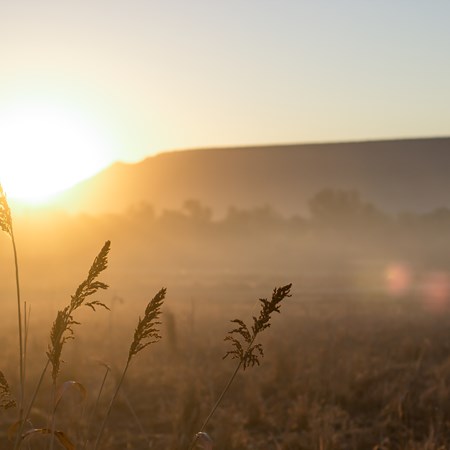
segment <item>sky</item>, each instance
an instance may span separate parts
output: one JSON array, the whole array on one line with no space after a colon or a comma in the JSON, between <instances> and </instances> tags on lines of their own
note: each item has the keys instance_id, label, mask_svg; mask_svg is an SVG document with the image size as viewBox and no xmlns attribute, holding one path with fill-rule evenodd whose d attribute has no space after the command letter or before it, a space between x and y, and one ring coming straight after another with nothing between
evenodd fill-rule
<instances>
[{"instance_id":1,"label":"sky","mask_svg":"<svg viewBox=\"0 0 450 450\"><path fill-rule=\"evenodd\" d=\"M46 108L54 111L53 115L74 115L81 119L83 129L93 129L103 143L98 152L105 152L99 165L118 160L133 162L164 150L207 147L283 143L323 142L413 137L450 136L450 26L450 2L409 0L272 0L127 0L81 0L75 1L45 0L0 0L0 117L7 117L18 108ZM9 141L3 141L0 151L6 154Z\"/></svg>"}]
</instances>

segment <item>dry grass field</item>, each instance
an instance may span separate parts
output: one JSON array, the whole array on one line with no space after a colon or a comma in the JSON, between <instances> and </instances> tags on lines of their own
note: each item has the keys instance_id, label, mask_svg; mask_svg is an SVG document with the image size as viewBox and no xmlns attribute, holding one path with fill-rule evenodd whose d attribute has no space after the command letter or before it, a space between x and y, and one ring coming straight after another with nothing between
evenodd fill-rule
<instances>
[{"instance_id":1,"label":"dry grass field","mask_svg":"<svg viewBox=\"0 0 450 450\"><path fill-rule=\"evenodd\" d=\"M272 314L270 328L256 337L264 352L260 366L241 368L205 429L219 450L255 449L342 450L435 450L448 448L450 417L450 286L448 252L450 214L447 210L425 215L386 216L360 201L356 193L327 191L316 199L313 217L284 219L269 208L232 212L223 220L212 220L207 210L194 201L186 211L170 211L155 217L147 206L123 216L51 216L44 220L23 216L17 226L22 296L22 337L24 360L21 377L15 281L16 277L6 206L1 211L0 294L2 298L0 361L5 380L0 379L0 399L9 401L6 380L19 407L0 411L0 449L19 448L17 436L23 436L20 448L33 449L153 449L190 450L191 443L240 362L223 356L233 348L225 338L237 324L229 321L238 318L254 326L262 298L270 299L273 289L292 283L292 296L283 300L280 314ZM110 259L108 243L93 262L93 251L106 235L113 240L113 255ZM163 286L168 293L161 305L148 308L149 302ZM21 379L25 379L23 411L20 411ZM351 209L334 207L348 201ZM27 412L35 391L38 395Z\"/></svg>"},{"instance_id":2,"label":"dry grass field","mask_svg":"<svg viewBox=\"0 0 450 450\"><path fill-rule=\"evenodd\" d=\"M398 301L379 295L363 298L343 298L338 294L321 299L301 300L294 291L294 296L287 300L280 315L275 317L271 328L262 339L266 354L260 366L241 371L207 429L218 449L315 449L319 450L356 449L445 449L449 441L450 399L450 315L425 310L413 297ZM162 340L136 357L109 419L101 449L184 449L198 430L235 366L233 361L221 359L229 345L223 339L229 327L226 318L249 317L256 304L252 302L227 304L225 289L222 294L206 299L168 301L163 314ZM58 410L56 424L81 449L86 438L93 439L110 400L132 336L132 323L138 313L136 305L117 304L111 313L101 313L93 319L83 315L75 340L67 344L60 380L76 380L86 388L88 395L84 402L76 389L67 393ZM29 348L29 379L36 378L45 360L46 328L37 330L32 326L34 336ZM45 426L48 420L50 380L39 396L30 418L33 427ZM10 356L4 369L13 386L17 383L14 353L15 341L11 336L1 336ZM2 413L1 448L10 448L7 438L7 428L15 419L16 411ZM105 372L105 363L111 367L97 410L92 412ZM48 437L35 436L29 439L30 449L46 448Z\"/></svg>"}]
</instances>

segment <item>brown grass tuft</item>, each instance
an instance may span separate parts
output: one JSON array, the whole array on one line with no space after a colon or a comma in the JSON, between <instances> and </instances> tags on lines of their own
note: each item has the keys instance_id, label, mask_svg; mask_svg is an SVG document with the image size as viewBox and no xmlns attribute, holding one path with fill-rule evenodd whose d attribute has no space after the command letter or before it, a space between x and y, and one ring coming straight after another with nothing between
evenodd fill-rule
<instances>
[{"instance_id":1,"label":"brown grass tuft","mask_svg":"<svg viewBox=\"0 0 450 450\"><path fill-rule=\"evenodd\" d=\"M125 378L132 358L143 349L153 343L158 342L161 338L158 327L161 322L158 320L161 314L161 309L166 293L166 288L162 288L152 299L147 305L143 318L139 317L138 324L135 330L133 340L129 350L127 360L121 376L115 390L98 433L94 447L94 450L97 450L113 405Z\"/></svg>"},{"instance_id":2,"label":"brown grass tuft","mask_svg":"<svg viewBox=\"0 0 450 450\"><path fill-rule=\"evenodd\" d=\"M158 342L161 338L157 325L162 324L158 320L161 313L161 309L166 293L166 288L162 288L149 303L146 308L145 313L143 318L139 318L138 324L134 333L134 338L129 350L128 359L128 363L132 357L149 345Z\"/></svg>"},{"instance_id":3,"label":"brown grass tuft","mask_svg":"<svg viewBox=\"0 0 450 450\"><path fill-rule=\"evenodd\" d=\"M10 207L9 207L5 193L0 183L0 228L11 236L12 234L12 219Z\"/></svg>"},{"instance_id":4,"label":"brown grass tuft","mask_svg":"<svg viewBox=\"0 0 450 450\"><path fill-rule=\"evenodd\" d=\"M254 344L259 333L270 327L270 321L272 313L276 312L280 312L281 301L285 298L291 296L290 291L292 284L274 289L271 300L264 299L260 299L261 307L259 318L253 317L253 324L250 330L241 319L235 319L230 322L238 324L238 327L231 330L225 338L226 341L231 341L233 348L225 354L224 359L229 356L233 359L238 359L243 366L244 370L249 366L260 365L259 357L264 357L263 348L261 344ZM239 334L240 338L234 337Z\"/></svg>"},{"instance_id":5,"label":"brown grass tuft","mask_svg":"<svg viewBox=\"0 0 450 450\"><path fill-rule=\"evenodd\" d=\"M260 333L270 326L271 317L273 312L280 312L281 302L287 297L291 297L290 290L293 284L289 284L279 288L274 288L271 300L263 299L259 299L261 305L261 309L258 318L254 316L251 330L241 319L235 319L230 322L237 323L238 327L231 330L225 338L226 341L231 341L234 348L226 353L223 358L229 356L233 359L238 359L239 362L211 411L203 423L199 433L194 436L188 450L192 450L198 442L199 436L201 436L213 415L219 406L234 380L242 365L244 370L249 366L260 365L259 357L264 355L262 344L255 344L255 340ZM240 338L235 337L236 333Z\"/></svg>"},{"instance_id":6,"label":"brown grass tuft","mask_svg":"<svg viewBox=\"0 0 450 450\"><path fill-rule=\"evenodd\" d=\"M86 298L94 294L100 289L107 289L108 285L96 279L107 267L107 259L110 248L110 240L106 242L90 268L87 278L79 285L75 293L71 298L70 304L66 306L63 310L58 311L57 316L52 326L50 337L50 342L47 355L52 365L52 378L55 383L60 369L61 355L64 344L69 340L73 338L73 326L79 324L74 320L73 315L74 311L83 305L87 306L94 309L99 306L109 309L106 305L96 299L90 302L85 302Z\"/></svg>"}]
</instances>

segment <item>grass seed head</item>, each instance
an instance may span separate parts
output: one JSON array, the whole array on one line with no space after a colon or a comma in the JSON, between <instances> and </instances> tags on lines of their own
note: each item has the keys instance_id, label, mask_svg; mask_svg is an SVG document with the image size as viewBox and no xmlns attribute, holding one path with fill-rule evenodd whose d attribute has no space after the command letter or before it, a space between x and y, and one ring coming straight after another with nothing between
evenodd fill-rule
<instances>
[{"instance_id":1,"label":"grass seed head","mask_svg":"<svg viewBox=\"0 0 450 450\"><path fill-rule=\"evenodd\" d=\"M166 288L162 288L148 304L143 318L139 318L138 324L134 333L134 338L129 350L128 359L128 363L132 357L149 345L158 342L161 338L158 327L162 323L158 320L161 313L161 309L166 293Z\"/></svg>"},{"instance_id":2,"label":"grass seed head","mask_svg":"<svg viewBox=\"0 0 450 450\"><path fill-rule=\"evenodd\" d=\"M9 207L6 196L0 183L0 228L11 236L12 234L12 219L10 207Z\"/></svg>"},{"instance_id":3,"label":"grass seed head","mask_svg":"<svg viewBox=\"0 0 450 450\"><path fill-rule=\"evenodd\" d=\"M100 289L104 290L108 288L108 285L95 279L107 268L108 260L107 260L110 249L110 241L106 241L104 245L92 264L87 277L78 287L75 294L72 296L70 308L73 311L82 305L87 297L92 295ZM104 308L109 309L106 305L99 301L95 300L90 302L86 302L85 305L95 310L95 306L100 306Z\"/></svg>"},{"instance_id":4,"label":"grass seed head","mask_svg":"<svg viewBox=\"0 0 450 450\"><path fill-rule=\"evenodd\" d=\"M245 322L239 319L235 319L230 322L237 324L237 327L229 331L224 341L230 341L232 345L232 349L225 354L224 358L229 356L233 359L238 359L243 366L244 370L248 367L260 364L259 358L264 356L263 348L261 344L254 344L256 338L258 334L270 326L271 317L273 312L279 313L282 300L287 297L291 296L290 291L292 284L273 289L271 300L264 299L260 299L261 307L259 317L253 317L253 326L249 329Z\"/></svg>"},{"instance_id":5,"label":"grass seed head","mask_svg":"<svg viewBox=\"0 0 450 450\"><path fill-rule=\"evenodd\" d=\"M107 259L110 248L110 241L107 241L95 259L90 269L87 277L78 287L74 295L71 296L70 304L66 306L63 310L58 311L57 316L52 326L50 334L50 342L47 355L52 365L52 378L55 383L60 369L62 349L65 343L69 340L74 338L73 333L73 326L79 324L73 317L73 312L84 304L95 311L95 307L98 306L109 309L105 304L97 300L85 302L86 298L94 294L99 290L107 289L108 285L96 279L107 267Z\"/></svg>"}]
</instances>

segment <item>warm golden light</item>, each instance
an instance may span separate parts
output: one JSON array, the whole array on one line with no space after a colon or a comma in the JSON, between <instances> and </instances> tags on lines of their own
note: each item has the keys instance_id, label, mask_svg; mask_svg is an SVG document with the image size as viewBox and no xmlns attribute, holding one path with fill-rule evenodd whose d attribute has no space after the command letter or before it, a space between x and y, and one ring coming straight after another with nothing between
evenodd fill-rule
<instances>
[{"instance_id":1,"label":"warm golden light","mask_svg":"<svg viewBox=\"0 0 450 450\"><path fill-rule=\"evenodd\" d=\"M111 159L107 141L100 131L78 114L68 109L40 104L42 105L18 105L0 111L0 179L9 197L35 203L43 201L54 194L67 188L88 177L107 165Z\"/></svg>"},{"instance_id":2,"label":"warm golden light","mask_svg":"<svg viewBox=\"0 0 450 450\"><path fill-rule=\"evenodd\" d=\"M396 263L389 265L385 273L386 280L387 286L387 290L391 295L398 296L402 295L408 292L411 287L412 281L412 276L411 271L407 265L399 263Z\"/></svg>"},{"instance_id":3,"label":"warm golden light","mask_svg":"<svg viewBox=\"0 0 450 450\"><path fill-rule=\"evenodd\" d=\"M423 300L426 307L431 310L439 312L444 310L449 307L450 293L450 279L448 273L440 271L435 271L426 275L422 287Z\"/></svg>"}]
</instances>

